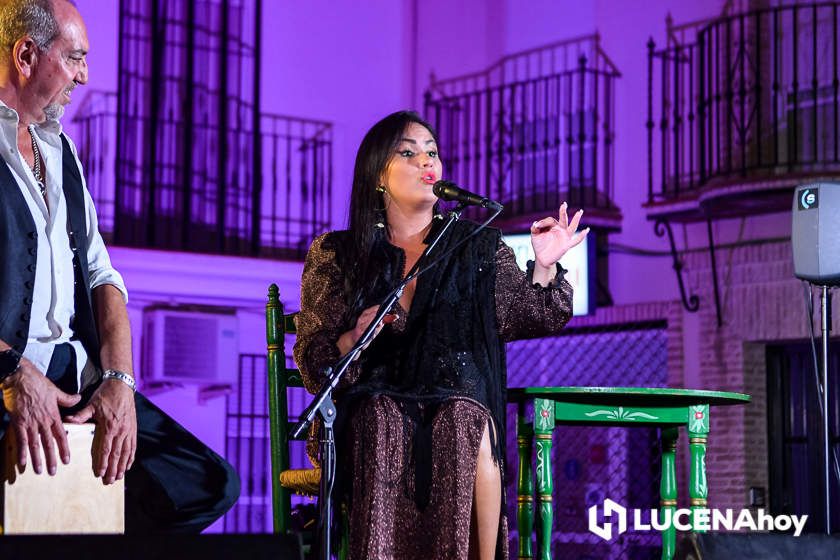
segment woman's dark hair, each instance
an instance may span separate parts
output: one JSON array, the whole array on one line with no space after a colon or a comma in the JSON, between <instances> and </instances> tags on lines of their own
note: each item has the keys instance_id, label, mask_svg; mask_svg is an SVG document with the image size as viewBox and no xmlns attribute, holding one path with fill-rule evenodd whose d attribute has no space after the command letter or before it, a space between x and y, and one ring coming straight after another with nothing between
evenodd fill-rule
<instances>
[{"instance_id":1,"label":"woman's dark hair","mask_svg":"<svg viewBox=\"0 0 840 560\"><path fill-rule=\"evenodd\" d=\"M377 190L389 162L400 142L407 127L414 122L428 129L437 144L438 139L434 128L414 111L400 111L391 114L374 124L362 140L356 156L349 211L349 228L353 240L354 250L357 266L352 267L362 275L366 269L376 241L387 234L387 222L385 218L383 193ZM357 288L361 286L362 280L356 272L349 272L351 286ZM386 227L377 227L376 223L382 223Z\"/></svg>"}]
</instances>

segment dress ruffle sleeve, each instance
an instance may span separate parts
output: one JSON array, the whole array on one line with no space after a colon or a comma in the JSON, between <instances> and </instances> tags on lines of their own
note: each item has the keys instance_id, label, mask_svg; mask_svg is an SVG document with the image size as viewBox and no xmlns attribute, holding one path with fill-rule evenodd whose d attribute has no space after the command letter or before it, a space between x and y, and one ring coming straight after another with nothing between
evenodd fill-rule
<instances>
[{"instance_id":1,"label":"dress ruffle sleeve","mask_svg":"<svg viewBox=\"0 0 840 560\"><path fill-rule=\"evenodd\" d=\"M336 260L335 251L326 240L330 234L324 234L314 240L307 254L301 281L301 302L300 311L296 319L297 335L293 351L295 361L300 371L305 388L311 393L317 393L325 381L322 369L333 364L341 357L337 344L338 339L348 328L344 323L347 310L343 292L344 274ZM353 383L359 377L359 366L352 363L338 387L343 387Z\"/></svg>"},{"instance_id":2,"label":"dress ruffle sleeve","mask_svg":"<svg viewBox=\"0 0 840 560\"><path fill-rule=\"evenodd\" d=\"M558 264L556 277L545 287L533 282L533 261L528 262L528 272L523 272L518 266L512 249L500 240L496 255L496 271L495 292L496 314L501 338L506 342L518 339L536 338L553 334L561 330L572 317L572 287L563 276L565 272Z\"/></svg>"}]
</instances>

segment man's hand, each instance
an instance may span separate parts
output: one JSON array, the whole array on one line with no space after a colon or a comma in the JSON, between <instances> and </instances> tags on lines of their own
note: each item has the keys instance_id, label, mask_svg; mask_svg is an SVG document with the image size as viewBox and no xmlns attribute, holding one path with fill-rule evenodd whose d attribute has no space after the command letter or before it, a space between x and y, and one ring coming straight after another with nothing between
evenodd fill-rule
<instances>
[{"instance_id":1,"label":"man's hand","mask_svg":"<svg viewBox=\"0 0 840 560\"><path fill-rule=\"evenodd\" d=\"M117 480L122 479L125 473L133 465L137 443L137 423L133 391L123 382L113 379L106 379L95 392L86 406L75 414L65 419L72 423L84 423L92 418L96 424L92 452L94 474L102 478L104 484L110 484Z\"/></svg>"},{"instance_id":2,"label":"man's hand","mask_svg":"<svg viewBox=\"0 0 840 560\"><path fill-rule=\"evenodd\" d=\"M20 363L20 368L15 374L5 379L2 384L3 403L10 416L11 425L17 440L18 454L17 463L22 471L27 465L27 450L31 458L34 471L40 475L43 468L40 447L43 446L43 453L49 475L54 475L57 467L55 452L56 445L63 464L68 464L70 460L70 451L67 439L59 413L59 407L70 407L79 403L81 396L67 394L60 390L25 357Z\"/></svg>"}]
</instances>

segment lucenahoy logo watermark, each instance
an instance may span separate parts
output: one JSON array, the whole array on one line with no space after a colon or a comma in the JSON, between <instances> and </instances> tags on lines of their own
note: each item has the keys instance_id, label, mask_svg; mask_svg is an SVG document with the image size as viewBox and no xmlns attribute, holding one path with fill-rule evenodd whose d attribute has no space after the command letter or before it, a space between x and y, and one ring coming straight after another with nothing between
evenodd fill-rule
<instances>
[{"instance_id":1,"label":"lucenahoy logo watermark","mask_svg":"<svg viewBox=\"0 0 840 560\"><path fill-rule=\"evenodd\" d=\"M660 510L653 509L649 510L634 509L630 510L609 499L605 499L600 510L596 504L588 509L588 530L606 541L627 531L628 521L632 522L632 529L636 531L665 530L673 527L680 531L689 531L694 528L704 531L767 531L772 530L787 531L793 528L795 537L799 537L808 519L808 515L770 515L760 508L754 513L748 509L737 510L727 509L722 510L701 508L694 510L685 508ZM611 522L604 521L607 518L613 518Z\"/></svg>"}]
</instances>

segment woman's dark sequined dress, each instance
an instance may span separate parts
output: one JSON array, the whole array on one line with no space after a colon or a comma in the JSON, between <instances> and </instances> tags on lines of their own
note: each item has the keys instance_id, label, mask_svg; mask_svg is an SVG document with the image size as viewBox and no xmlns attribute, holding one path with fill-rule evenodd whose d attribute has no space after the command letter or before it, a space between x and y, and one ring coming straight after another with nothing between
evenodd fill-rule
<instances>
[{"instance_id":1,"label":"woman's dark sequined dress","mask_svg":"<svg viewBox=\"0 0 840 560\"><path fill-rule=\"evenodd\" d=\"M457 395L436 402L427 417L423 412L429 405L421 399L408 415L404 400L373 391L355 402L345 420L338 460L353 479L344 482L350 493L350 558L355 559L467 559L477 455L483 432L491 421L491 412L477 400ZM326 242L333 233L316 238L308 252L302 280L301 303L294 355L308 390L317 393L323 379L320 370L340 358L336 342L341 334L353 327L348 322L344 290L345 276L336 256L335 244ZM495 324L500 342L542 336L559 331L572 316L572 287L559 275L548 288L533 284L517 265L511 248L496 240L494 294L486 294L495 305ZM412 452L419 421L431 436L430 454L418 458L432 474L425 500L418 503L415 485L417 478L418 455ZM392 331L389 341L391 352L407 328L407 314L399 307L397 320L383 329ZM365 374L361 360L353 365L338 388L351 389ZM502 511L496 558L507 558L507 529ZM310 455L317 448L310 442ZM366 352L375 350L373 343Z\"/></svg>"}]
</instances>

